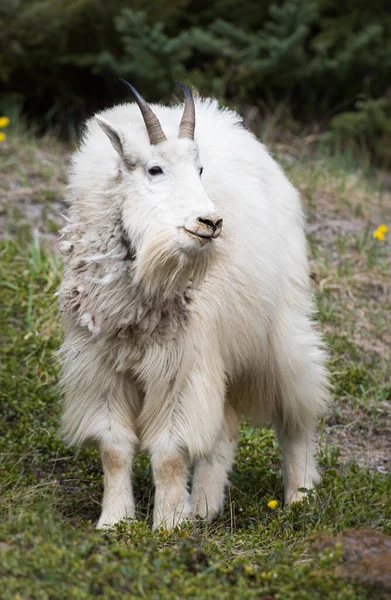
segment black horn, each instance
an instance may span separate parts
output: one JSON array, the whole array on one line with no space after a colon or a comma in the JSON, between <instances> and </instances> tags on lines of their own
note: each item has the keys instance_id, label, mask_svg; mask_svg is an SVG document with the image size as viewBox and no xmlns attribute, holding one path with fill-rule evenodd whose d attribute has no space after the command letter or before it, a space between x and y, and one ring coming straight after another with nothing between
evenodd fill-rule
<instances>
[{"instance_id":1,"label":"black horn","mask_svg":"<svg viewBox=\"0 0 391 600\"><path fill-rule=\"evenodd\" d=\"M179 132L179 138L186 138L194 140L195 120L195 107L193 95L189 87L178 81L174 82L184 91L185 99L185 103L184 110L180 125Z\"/></svg>"},{"instance_id":2,"label":"black horn","mask_svg":"<svg viewBox=\"0 0 391 600\"><path fill-rule=\"evenodd\" d=\"M151 145L155 145L167 140L160 123L157 117L148 104L132 85L120 77L120 80L131 92L134 96L142 114L148 133Z\"/></svg>"}]
</instances>

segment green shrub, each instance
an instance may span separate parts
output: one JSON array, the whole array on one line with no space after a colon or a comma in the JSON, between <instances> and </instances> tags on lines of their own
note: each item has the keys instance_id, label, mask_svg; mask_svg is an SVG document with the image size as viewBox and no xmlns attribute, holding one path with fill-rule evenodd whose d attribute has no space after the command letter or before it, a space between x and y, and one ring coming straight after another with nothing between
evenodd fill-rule
<instances>
[{"instance_id":1,"label":"green shrub","mask_svg":"<svg viewBox=\"0 0 391 600\"><path fill-rule=\"evenodd\" d=\"M370 99L360 100L355 103L356 111L343 112L332 118L330 122L330 130L323 136L325 140L340 147L349 139L349 143L358 146L365 146L382 164L391 165L391 147L390 143L391 135L391 103L388 98L383 97L376 99Z\"/></svg>"}]
</instances>

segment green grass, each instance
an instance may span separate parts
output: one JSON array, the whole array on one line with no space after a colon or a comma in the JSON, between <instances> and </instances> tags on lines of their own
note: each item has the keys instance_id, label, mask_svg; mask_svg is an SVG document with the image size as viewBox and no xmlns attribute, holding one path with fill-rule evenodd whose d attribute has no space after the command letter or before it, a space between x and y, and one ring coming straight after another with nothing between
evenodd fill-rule
<instances>
[{"instance_id":1,"label":"green grass","mask_svg":"<svg viewBox=\"0 0 391 600\"><path fill-rule=\"evenodd\" d=\"M345 219L346 206L363 205L356 231L310 232L311 263L321 325L330 348L330 368L333 374L334 402L327 419L321 426L319 460L323 481L303 504L282 508L283 489L280 452L273 433L269 429L256 430L243 423L236 465L232 474L223 516L214 524L188 523L171 532L151 532L153 489L149 458L141 454L136 461L134 477L138 520L119 525L113 533L97 532L93 526L99 515L103 484L99 457L95 449L73 450L63 445L58 432L60 405L57 387L58 369L54 356L62 337L55 294L61 274L61 265L55 253L38 242L37 238L24 242L19 235L0 241L0 432L0 598L9 599L93 598L239 598L299 600L370 600L383 597L381 590L339 576L338 568L343 550L338 544L334 550L315 548L313 542L320 532L332 535L344 529L371 526L391 535L391 474L365 458L377 444L385 444L381 434L389 420L390 376L387 356L387 315L390 308L384 289L390 259L386 246L373 243L372 228L389 210L387 198L366 179L352 182L350 173L336 173L336 167L317 162L290 166L290 174L305 195L309 189L315 213L312 224L325 215L322 194L328 193L327 209L339 220ZM59 187L40 170L38 178L49 190L41 202L49 202ZM26 175L26 186L37 157L31 155L20 168ZM380 214L368 207L367 196L381 195ZM280 501L276 511L266 507L270 498ZM347 447L354 447L357 461L347 454ZM13 228L18 231L18 219L12 220Z\"/></svg>"}]
</instances>

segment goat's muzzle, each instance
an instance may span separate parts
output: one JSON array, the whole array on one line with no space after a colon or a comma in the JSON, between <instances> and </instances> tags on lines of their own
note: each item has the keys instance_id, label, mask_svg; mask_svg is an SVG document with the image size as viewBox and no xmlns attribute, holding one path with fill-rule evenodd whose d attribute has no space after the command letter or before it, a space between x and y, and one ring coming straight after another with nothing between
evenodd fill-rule
<instances>
[{"instance_id":1,"label":"goat's muzzle","mask_svg":"<svg viewBox=\"0 0 391 600\"><path fill-rule=\"evenodd\" d=\"M196 222L194 228L190 229L185 227L186 233L197 238L206 239L204 240L217 238L221 234L223 221L222 219L216 219L208 217L199 217Z\"/></svg>"}]
</instances>

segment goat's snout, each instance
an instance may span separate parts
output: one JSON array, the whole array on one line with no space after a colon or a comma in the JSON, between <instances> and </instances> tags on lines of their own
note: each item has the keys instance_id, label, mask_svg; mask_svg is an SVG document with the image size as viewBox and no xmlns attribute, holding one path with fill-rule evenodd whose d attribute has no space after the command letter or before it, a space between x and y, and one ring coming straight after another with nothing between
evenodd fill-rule
<instances>
[{"instance_id":1,"label":"goat's snout","mask_svg":"<svg viewBox=\"0 0 391 600\"><path fill-rule=\"evenodd\" d=\"M208 237L216 238L221 234L223 221L221 218L204 217L200 217L197 219L197 223L200 224L205 231L204 236Z\"/></svg>"},{"instance_id":2,"label":"goat's snout","mask_svg":"<svg viewBox=\"0 0 391 600\"><path fill-rule=\"evenodd\" d=\"M220 236L222 230L223 220L215 209L213 208L204 212L195 212L195 214L186 221L184 228L185 232L192 237L196 237L201 241L207 242ZM202 216L197 216L201 213Z\"/></svg>"}]
</instances>

